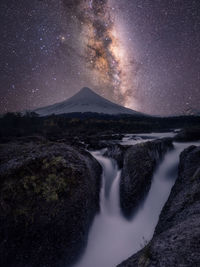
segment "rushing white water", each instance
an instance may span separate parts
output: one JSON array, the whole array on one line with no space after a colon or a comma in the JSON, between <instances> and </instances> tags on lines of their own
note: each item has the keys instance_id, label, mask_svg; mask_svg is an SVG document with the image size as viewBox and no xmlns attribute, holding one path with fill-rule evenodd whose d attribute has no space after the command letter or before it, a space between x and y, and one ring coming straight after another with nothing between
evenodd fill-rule
<instances>
[{"instance_id":1,"label":"rushing white water","mask_svg":"<svg viewBox=\"0 0 200 267\"><path fill-rule=\"evenodd\" d=\"M177 168L179 159L179 155L182 150L193 143L175 143L173 150L168 152L154 174L150 190L147 195L147 196L132 219L128 220L121 214L119 202L119 184L121 171L117 167L116 163L111 159L104 157L102 151L92 152L93 156L99 161L103 168L103 181L100 196L100 213L96 215L96 216L90 230L86 249L79 261L73 267L115 267L115 266L135 253L144 246L146 242L152 238L161 210L165 203L169 195L177 175Z\"/></svg>"},{"instance_id":2,"label":"rushing white water","mask_svg":"<svg viewBox=\"0 0 200 267\"><path fill-rule=\"evenodd\" d=\"M153 140L160 138L174 137L177 133L176 131L172 132L158 133L153 133L135 134L127 134L125 135L120 143L120 144L125 145L134 145L138 143L145 142Z\"/></svg>"}]
</instances>

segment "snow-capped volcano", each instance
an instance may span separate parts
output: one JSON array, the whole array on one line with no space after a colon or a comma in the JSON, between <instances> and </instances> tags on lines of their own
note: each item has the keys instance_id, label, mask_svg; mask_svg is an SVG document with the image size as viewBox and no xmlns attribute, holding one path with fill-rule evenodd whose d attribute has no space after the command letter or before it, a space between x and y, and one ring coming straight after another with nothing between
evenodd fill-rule
<instances>
[{"instance_id":1,"label":"snow-capped volcano","mask_svg":"<svg viewBox=\"0 0 200 267\"><path fill-rule=\"evenodd\" d=\"M47 116L53 114L57 114L55 115L61 114L72 113L76 112L80 113L89 112L106 114L115 115L122 114L143 115L145 114L143 114L116 104L102 97L90 89L86 87L84 87L76 94L70 98L62 102L58 103L48 106L36 109L35 112L39 114L41 116Z\"/></svg>"}]
</instances>

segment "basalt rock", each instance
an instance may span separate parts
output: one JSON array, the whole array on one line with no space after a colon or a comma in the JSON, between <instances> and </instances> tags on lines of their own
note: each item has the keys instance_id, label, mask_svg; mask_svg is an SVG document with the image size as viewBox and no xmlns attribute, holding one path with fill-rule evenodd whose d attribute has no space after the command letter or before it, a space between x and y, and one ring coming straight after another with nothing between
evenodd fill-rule
<instances>
[{"instance_id":1,"label":"basalt rock","mask_svg":"<svg viewBox=\"0 0 200 267\"><path fill-rule=\"evenodd\" d=\"M120 184L120 203L122 211L126 216L130 216L139 204L143 199L149 190L151 185L152 176L157 164L162 158L165 153L170 149L173 148L172 140L168 138L164 139L159 139L154 141L138 144L133 146L126 151L124 158L123 166Z\"/></svg>"},{"instance_id":2,"label":"basalt rock","mask_svg":"<svg viewBox=\"0 0 200 267\"><path fill-rule=\"evenodd\" d=\"M99 195L101 179L101 168L97 161L88 153L83 150L79 150L62 143L53 143L49 142L42 144L31 142L29 143L12 143L0 146L0 253L0 266L8 267L60 266L68 266L77 256L81 251L87 238L88 229L96 212L99 210Z\"/></svg>"},{"instance_id":3,"label":"basalt rock","mask_svg":"<svg viewBox=\"0 0 200 267\"><path fill-rule=\"evenodd\" d=\"M118 142L123 138L123 135L119 134L111 134L109 135L94 135L82 137L82 139L85 144L87 149L92 150L99 150L107 147L110 146L114 145Z\"/></svg>"},{"instance_id":4,"label":"basalt rock","mask_svg":"<svg viewBox=\"0 0 200 267\"><path fill-rule=\"evenodd\" d=\"M200 127L190 127L192 128L187 128L180 131L174 138L175 141L180 142L185 142L196 141L200 140Z\"/></svg>"},{"instance_id":5,"label":"basalt rock","mask_svg":"<svg viewBox=\"0 0 200 267\"><path fill-rule=\"evenodd\" d=\"M177 180L173 188L169 198L162 211L153 237L150 243L146 247L117 267L166 267L170 266L190 267L199 266L200 262L200 184L200 147L192 146L183 151L180 157L179 172Z\"/></svg>"},{"instance_id":6,"label":"basalt rock","mask_svg":"<svg viewBox=\"0 0 200 267\"><path fill-rule=\"evenodd\" d=\"M106 148L106 150L104 154L104 156L111 158L113 158L117 163L119 167L120 168L124 167L123 166L124 157L125 153L130 146L125 146L118 144L108 144Z\"/></svg>"}]
</instances>

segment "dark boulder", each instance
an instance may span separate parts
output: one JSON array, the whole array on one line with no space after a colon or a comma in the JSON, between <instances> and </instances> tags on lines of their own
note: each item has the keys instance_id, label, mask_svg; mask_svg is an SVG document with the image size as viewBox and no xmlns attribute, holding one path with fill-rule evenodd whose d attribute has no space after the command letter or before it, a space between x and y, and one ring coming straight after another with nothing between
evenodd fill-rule
<instances>
[{"instance_id":1,"label":"dark boulder","mask_svg":"<svg viewBox=\"0 0 200 267\"><path fill-rule=\"evenodd\" d=\"M87 238L88 229L96 212L99 210L99 195L101 179L101 168L97 161L88 153L83 150L79 150L62 143L52 143L40 144L32 142L24 144L12 143L0 146L0 234L1 238L0 243L0 266L8 267L41 266L68 266L77 256L81 251Z\"/></svg>"},{"instance_id":2,"label":"dark boulder","mask_svg":"<svg viewBox=\"0 0 200 267\"><path fill-rule=\"evenodd\" d=\"M161 267L159 266L165 267L172 266L189 267L200 266L200 147L191 146L182 152L180 159L178 178L173 188L169 198L161 213L154 235L150 243L143 249L118 266L119 267Z\"/></svg>"},{"instance_id":3,"label":"dark boulder","mask_svg":"<svg viewBox=\"0 0 200 267\"><path fill-rule=\"evenodd\" d=\"M126 216L130 216L139 204L143 199L149 190L151 185L152 176L157 164L162 158L167 151L173 147L172 140L168 138L164 139L159 139L154 141L143 143L138 144L133 146L126 151L124 158L123 166L120 184L120 204L123 212Z\"/></svg>"},{"instance_id":4,"label":"dark boulder","mask_svg":"<svg viewBox=\"0 0 200 267\"><path fill-rule=\"evenodd\" d=\"M196 141L200 140L200 127L192 127L190 128L186 128L180 131L174 138L175 141L180 142L187 142Z\"/></svg>"},{"instance_id":5,"label":"dark boulder","mask_svg":"<svg viewBox=\"0 0 200 267\"><path fill-rule=\"evenodd\" d=\"M84 143L86 148L89 150L99 150L107 147L108 146L113 145L121 141L123 137L123 135L117 134L113 134L107 135L95 134L97 135L83 136L81 138L82 142Z\"/></svg>"}]
</instances>

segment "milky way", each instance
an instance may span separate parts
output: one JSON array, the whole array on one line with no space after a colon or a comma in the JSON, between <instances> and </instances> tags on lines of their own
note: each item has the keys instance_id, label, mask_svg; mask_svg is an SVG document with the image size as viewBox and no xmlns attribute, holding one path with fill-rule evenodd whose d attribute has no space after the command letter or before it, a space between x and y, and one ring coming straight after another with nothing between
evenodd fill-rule
<instances>
[{"instance_id":1,"label":"milky way","mask_svg":"<svg viewBox=\"0 0 200 267\"><path fill-rule=\"evenodd\" d=\"M8 0L0 0L0 19L1 23L0 32L1 39L0 46L0 113L11 111L18 111L40 107L63 101L79 91L82 87L86 86L112 101L145 113L159 115L190 114L198 113L200 109L200 0L194 0L65 0Z\"/></svg>"},{"instance_id":2,"label":"milky way","mask_svg":"<svg viewBox=\"0 0 200 267\"><path fill-rule=\"evenodd\" d=\"M90 0L68 1L64 0L64 4L70 13L73 20L78 21L81 31L80 36L82 48L81 49L87 64L87 68L90 70L89 74L92 79L93 76L96 87L101 89L101 93L105 95L110 96L117 102L127 106L130 104L132 93L130 86L129 76L131 69L130 58L129 60L125 49L120 42L119 35L119 31L116 26L114 14L114 10L107 0Z\"/></svg>"}]
</instances>

